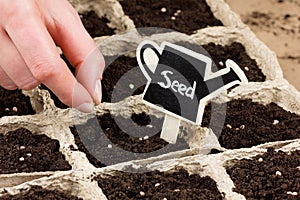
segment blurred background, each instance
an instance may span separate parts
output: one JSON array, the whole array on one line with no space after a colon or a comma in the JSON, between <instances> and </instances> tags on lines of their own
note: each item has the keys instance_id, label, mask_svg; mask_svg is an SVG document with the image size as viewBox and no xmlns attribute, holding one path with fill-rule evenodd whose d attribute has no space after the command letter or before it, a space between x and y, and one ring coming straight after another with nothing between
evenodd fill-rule
<instances>
[{"instance_id":1,"label":"blurred background","mask_svg":"<svg viewBox=\"0 0 300 200\"><path fill-rule=\"evenodd\" d=\"M240 15L244 23L245 23L256 33L257 37L265 43L272 50L276 52L280 64L283 70L284 76L287 80L299 90L300 90L300 0L225 0L231 7L234 11Z\"/></svg>"}]
</instances>

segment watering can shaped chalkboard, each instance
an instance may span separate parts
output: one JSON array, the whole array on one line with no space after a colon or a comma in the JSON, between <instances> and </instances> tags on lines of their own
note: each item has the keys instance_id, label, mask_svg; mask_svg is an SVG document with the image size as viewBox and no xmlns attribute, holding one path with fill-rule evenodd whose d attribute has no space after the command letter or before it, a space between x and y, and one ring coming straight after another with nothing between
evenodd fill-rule
<instances>
[{"instance_id":1,"label":"watering can shaped chalkboard","mask_svg":"<svg viewBox=\"0 0 300 200\"><path fill-rule=\"evenodd\" d=\"M216 72L211 72L212 62L211 58L178 45L164 42L159 46L154 42L146 40L139 45L137 52L137 59L140 67L148 82L143 95L143 99L145 103L172 116L176 117L195 124L200 124L204 110L205 102L217 95L222 90L227 89L237 84L248 83L247 79L245 75L238 65L231 60L226 61L226 68L220 70Z\"/></svg>"}]
</instances>

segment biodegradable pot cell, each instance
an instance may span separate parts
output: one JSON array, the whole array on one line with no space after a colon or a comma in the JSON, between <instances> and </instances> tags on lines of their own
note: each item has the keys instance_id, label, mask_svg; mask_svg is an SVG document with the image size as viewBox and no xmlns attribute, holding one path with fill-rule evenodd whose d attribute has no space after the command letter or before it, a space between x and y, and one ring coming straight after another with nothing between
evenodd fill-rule
<instances>
[{"instance_id":1,"label":"biodegradable pot cell","mask_svg":"<svg viewBox=\"0 0 300 200\"><path fill-rule=\"evenodd\" d=\"M274 103L263 105L256 102L252 102L251 99L238 99L225 103L226 109L226 118L223 127L212 127L213 131L217 129L223 129L219 138L220 145L228 149L241 148L247 148L269 142L288 140L300 138L300 116L285 110L276 104ZM204 114L204 118L201 126L208 126L209 124L211 114L210 105L208 105ZM223 107L219 103L216 107Z\"/></svg>"},{"instance_id":2,"label":"biodegradable pot cell","mask_svg":"<svg viewBox=\"0 0 300 200\"><path fill-rule=\"evenodd\" d=\"M0 162L0 173L5 174L27 172L53 171L64 170L69 170L72 168L65 159L61 152L59 152L59 141L50 139L45 135L33 135L30 131L26 129L21 128L14 131L3 134L0 135L1 149Z\"/></svg>"},{"instance_id":3,"label":"biodegradable pot cell","mask_svg":"<svg viewBox=\"0 0 300 200\"><path fill-rule=\"evenodd\" d=\"M257 155L251 159L245 159L233 161L231 165L226 168L228 173L233 181L235 185L234 191L243 194L248 199L263 199L261 198L270 199L299 199L300 177L299 169L300 163L300 151L298 150L289 152L275 151L274 148L268 148L267 152L261 155Z\"/></svg>"},{"instance_id":4,"label":"biodegradable pot cell","mask_svg":"<svg viewBox=\"0 0 300 200\"><path fill-rule=\"evenodd\" d=\"M189 149L188 143L182 138L177 141L176 145L170 145L165 141L159 137L163 121L163 119L147 115L145 113L137 114L132 114L131 118L127 118L120 116L113 116L108 113L94 119L90 119L86 124L79 125L70 128L75 138L75 142L79 150L85 153L90 162L96 167L101 167L133 160L143 159L151 157L158 156L169 153Z\"/></svg>"},{"instance_id":5,"label":"biodegradable pot cell","mask_svg":"<svg viewBox=\"0 0 300 200\"><path fill-rule=\"evenodd\" d=\"M108 199L179 199L209 199L222 200L223 198L217 187L216 182L208 176L202 177L197 174L190 174L184 169L176 169L178 170L166 171L167 172L154 171L143 173L129 173L114 171L109 175L104 175L96 177L99 187L101 188Z\"/></svg>"},{"instance_id":6,"label":"biodegradable pot cell","mask_svg":"<svg viewBox=\"0 0 300 200\"><path fill-rule=\"evenodd\" d=\"M146 0L122 0L120 2L126 15L127 15L134 21L135 27L139 28L142 27L154 27L165 28L175 30L183 33L190 34L199 29L204 28L210 26L223 26L222 22L215 18L205 0L189 0L183 2L179 0L171 0L153 1L150 3Z\"/></svg>"}]
</instances>

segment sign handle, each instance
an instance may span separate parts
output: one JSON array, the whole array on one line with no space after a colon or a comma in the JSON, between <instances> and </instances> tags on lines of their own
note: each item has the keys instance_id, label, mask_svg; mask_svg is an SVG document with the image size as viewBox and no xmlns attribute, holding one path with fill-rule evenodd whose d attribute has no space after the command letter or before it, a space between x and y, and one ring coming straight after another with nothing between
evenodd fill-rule
<instances>
[{"instance_id":1,"label":"sign handle","mask_svg":"<svg viewBox=\"0 0 300 200\"><path fill-rule=\"evenodd\" d=\"M168 143L175 144L176 142L179 131L180 124L181 120L175 117L166 114L165 117L161 133L160 138L161 138L168 142Z\"/></svg>"}]
</instances>

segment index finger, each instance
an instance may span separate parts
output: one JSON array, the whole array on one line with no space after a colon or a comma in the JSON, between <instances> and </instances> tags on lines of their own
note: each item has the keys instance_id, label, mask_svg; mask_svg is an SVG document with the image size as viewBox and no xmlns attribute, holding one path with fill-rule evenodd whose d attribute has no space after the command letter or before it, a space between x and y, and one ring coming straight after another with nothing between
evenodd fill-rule
<instances>
[{"instance_id":1,"label":"index finger","mask_svg":"<svg viewBox=\"0 0 300 200\"><path fill-rule=\"evenodd\" d=\"M79 83L77 81L59 55L57 51L56 46L41 19L33 15L28 16L24 21L23 16L17 14L6 23L5 29L16 47L22 56L26 64L35 78L39 81L43 83L55 93L63 103L74 107L78 107L83 111L91 111L93 104L92 98L84 87Z\"/></svg>"}]
</instances>

